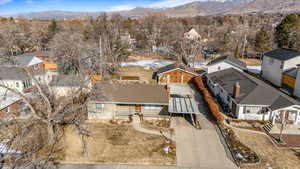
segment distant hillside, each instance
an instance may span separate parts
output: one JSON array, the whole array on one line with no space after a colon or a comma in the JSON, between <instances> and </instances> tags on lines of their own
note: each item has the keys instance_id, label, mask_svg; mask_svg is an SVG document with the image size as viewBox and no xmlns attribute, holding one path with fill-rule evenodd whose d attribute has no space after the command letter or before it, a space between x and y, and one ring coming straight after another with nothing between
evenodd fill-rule
<instances>
[{"instance_id":1,"label":"distant hillside","mask_svg":"<svg viewBox=\"0 0 300 169\"><path fill-rule=\"evenodd\" d=\"M258 13L275 13L300 12L300 0L209 0L205 1L198 1L175 7L171 8L137 8L127 11L111 12L108 14L119 13L125 17L129 17L136 18L145 16L151 13L159 12L168 16L173 17L178 17L201 16L212 15L235 14ZM78 12L56 11L47 11L43 12L24 13L16 16L24 17L32 19L48 19L55 18L59 19L68 18L80 18L95 17L99 16L103 12Z\"/></svg>"}]
</instances>

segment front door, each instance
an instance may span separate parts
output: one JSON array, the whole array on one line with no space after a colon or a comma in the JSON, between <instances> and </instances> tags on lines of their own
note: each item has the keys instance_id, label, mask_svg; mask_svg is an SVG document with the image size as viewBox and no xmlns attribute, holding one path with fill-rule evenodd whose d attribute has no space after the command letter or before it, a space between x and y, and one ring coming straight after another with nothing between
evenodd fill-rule
<instances>
[{"instance_id":1,"label":"front door","mask_svg":"<svg viewBox=\"0 0 300 169\"><path fill-rule=\"evenodd\" d=\"M135 112L137 113L141 113L142 107L142 105L136 105L135 108Z\"/></svg>"}]
</instances>

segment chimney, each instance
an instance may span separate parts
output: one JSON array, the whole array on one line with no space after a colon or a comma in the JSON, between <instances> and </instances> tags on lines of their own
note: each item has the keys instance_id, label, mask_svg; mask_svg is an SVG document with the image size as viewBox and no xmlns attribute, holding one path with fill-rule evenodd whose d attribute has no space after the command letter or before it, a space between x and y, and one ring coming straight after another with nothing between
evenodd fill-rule
<instances>
[{"instance_id":1,"label":"chimney","mask_svg":"<svg viewBox=\"0 0 300 169\"><path fill-rule=\"evenodd\" d=\"M241 88L238 81L237 83L236 81L236 83L233 88L233 96L235 99L239 97L240 97L240 92Z\"/></svg>"}]
</instances>

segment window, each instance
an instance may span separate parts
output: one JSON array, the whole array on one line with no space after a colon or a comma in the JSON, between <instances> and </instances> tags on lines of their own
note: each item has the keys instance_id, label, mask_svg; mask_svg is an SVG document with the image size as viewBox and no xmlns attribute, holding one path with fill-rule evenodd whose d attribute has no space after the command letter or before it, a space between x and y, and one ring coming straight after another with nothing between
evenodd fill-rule
<instances>
[{"instance_id":1,"label":"window","mask_svg":"<svg viewBox=\"0 0 300 169\"><path fill-rule=\"evenodd\" d=\"M284 65L284 62L281 62L280 69L283 69Z\"/></svg>"},{"instance_id":2,"label":"window","mask_svg":"<svg viewBox=\"0 0 300 169\"><path fill-rule=\"evenodd\" d=\"M96 103L96 109L103 109L104 108L104 104L98 103Z\"/></svg>"},{"instance_id":3,"label":"window","mask_svg":"<svg viewBox=\"0 0 300 169\"><path fill-rule=\"evenodd\" d=\"M246 106L244 110L244 114L262 114L263 112L263 108L262 107L252 106Z\"/></svg>"},{"instance_id":4,"label":"window","mask_svg":"<svg viewBox=\"0 0 300 169\"><path fill-rule=\"evenodd\" d=\"M147 110L160 110L162 107L159 105L144 105L144 108Z\"/></svg>"},{"instance_id":5,"label":"window","mask_svg":"<svg viewBox=\"0 0 300 169\"><path fill-rule=\"evenodd\" d=\"M231 99L230 96L227 96L227 100L229 103Z\"/></svg>"}]
</instances>

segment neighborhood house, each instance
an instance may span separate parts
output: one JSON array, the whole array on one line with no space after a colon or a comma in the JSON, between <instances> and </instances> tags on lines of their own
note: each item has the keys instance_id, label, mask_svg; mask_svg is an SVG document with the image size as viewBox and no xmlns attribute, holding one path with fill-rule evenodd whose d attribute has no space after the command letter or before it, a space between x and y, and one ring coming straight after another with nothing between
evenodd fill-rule
<instances>
[{"instance_id":1,"label":"neighborhood house","mask_svg":"<svg viewBox=\"0 0 300 169\"><path fill-rule=\"evenodd\" d=\"M262 77L276 86L281 87L283 86L283 84L288 86L290 85L289 78L283 75L289 73L289 70L296 67L300 62L300 52L292 51L294 50L281 49L277 49L272 51L271 51L264 54L262 66Z\"/></svg>"},{"instance_id":2,"label":"neighborhood house","mask_svg":"<svg viewBox=\"0 0 300 169\"><path fill-rule=\"evenodd\" d=\"M169 114L168 113L169 95L165 87L160 85L138 84L128 84L126 85L120 84L98 83L93 90L93 94L90 98L88 104L88 119L104 119L121 118L125 118L131 115L137 114L141 114L145 117L153 118L157 118L162 117Z\"/></svg>"},{"instance_id":3,"label":"neighborhood house","mask_svg":"<svg viewBox=\"0 0 300 169\"><path fill-rule=\"evenodd\" d=\"M178 83L187 83L191 82L194 77L199 76L199 74L193 71L192 68L187 68L183 66L176 64L172 64L160 68L157 72L154 73L155 77L155 78L159 84Z\"/></svg>"},{"instance_id":4,"label":"neighborhood house","mask_svg":"<svg viewBox=\"0 0 300 169\"><path fill-rule=\"evenodd\" d=\"M48 84L51 86L52 91L56 97L65 97L69 96L73 94L79 94L80 91L85 92L89 91L92 87L92 82L90 78L85 78L80 76L74 75L56 75L52 77L52 81Z\"/></svg>"},{"instance_id":5,"label":"neighborhood house","mask_svg":"<svg viewBox=\"0 0 300 169\"><path fill-rule=\"evenodd\" d=\"M207 75L207 83L210 89L214 95L220 102L225 110L229 113L235 117L239 119L250 120L259 120L270 121L274 124L283 122L291 125L295 125L300 124L300 103L294 99L288 96L262 81L246 73L237 70L233 68L232 68L212 73Z\"/></svg>"},{"instance_id":6,"label":"neighborhood house","mask_svg":"<svg viewBox=\"0 0 300 169\"><path fill-rule=\"evenodd\" d=\"M231 56L224 56L217 58L209 62L206 67L206 71L208 74L219 71L231 68L234 68L238 70L243 71L247 70L247 65L243 62L236 58Z\"/></svg>"},{"instance_id":7,"label":"neighborhood house","mask_svg":"<svg viewBox=\"0 0 300 169\"><path fill-rule=\"evenodd\" d=\"M0 69L0 84L5 85L5 86L16 90L20 92L24 92L24 90L30 88L32 85L32 79L27 75L26 71L21 68L12 66L1 66ZM0 91L7 90L5 89L0 87Z\"/></svg>"}]
</instances>

